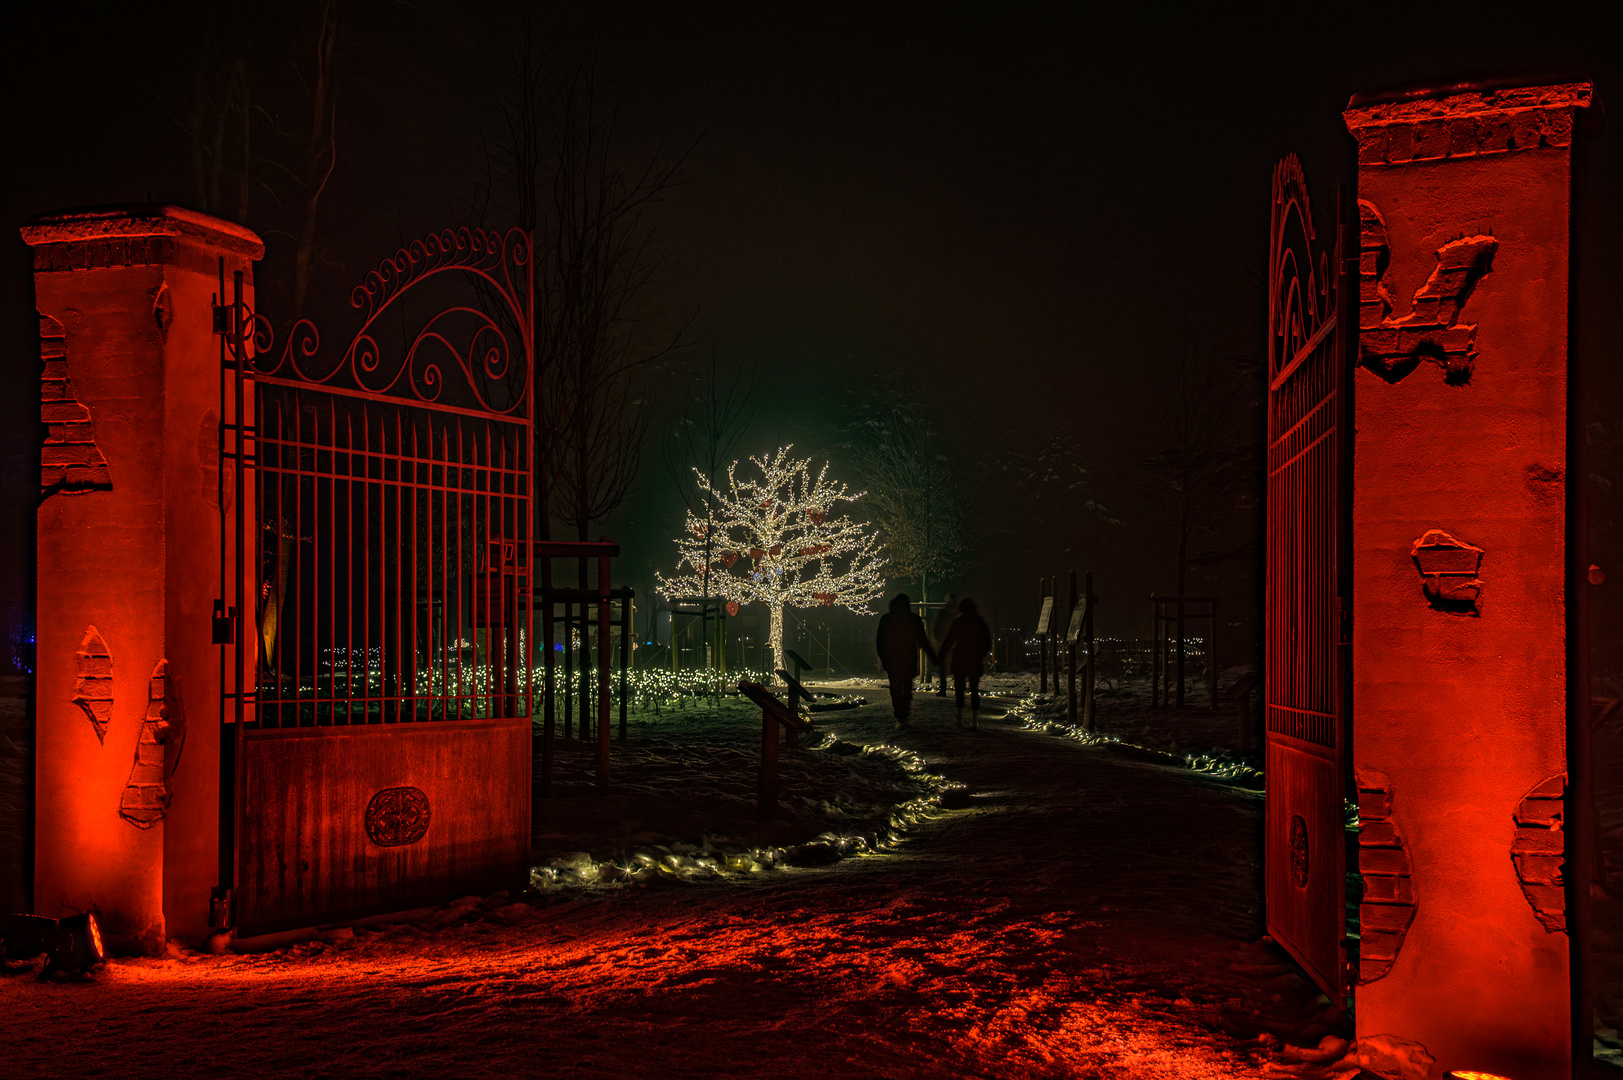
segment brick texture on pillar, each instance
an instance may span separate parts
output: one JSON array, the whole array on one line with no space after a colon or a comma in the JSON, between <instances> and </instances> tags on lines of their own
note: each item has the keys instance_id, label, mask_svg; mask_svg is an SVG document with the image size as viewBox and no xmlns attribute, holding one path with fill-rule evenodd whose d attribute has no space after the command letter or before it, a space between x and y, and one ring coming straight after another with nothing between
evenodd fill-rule
<instances>
[{"instance_id":1,"label":"brick texture on pillar","mask_svg":"<svg viewBox=\"0 0 1623 1080\"><path fill-rule=\"evenodd\" d=\"M41 502L37 513L36 822L35 909L53 917L93 909L114 950L160 952L167 936L202 944L219 863L219 652L211 642L213 600L220 595L217 492L220 362L211 316L219 266L249 272L264 248L256 236L239 226L175 207L149 204L51 213L36 218L21 230L34 255L36 307L40 318L41 406L47 434L41 452Z\"/></svg>"},{"instance_id":2,"label":"brick texture on pillar","mask_svg":"<svg viewBox=\"0 0 1623 1080\"><path fill-rule=\"evenodd\" d=\"M1525 1080L1566 1080L1572 1068L1569 947L1559 914L1558 833L1529 819L1531 791L1547 811L1551 779L1566 771L1566 462L1571 145L1576 112L1591 103L1587 83L1353 101L1343 116L1357 143L1362 250L1353 491L1353 705L1359 775L1380 778L1359 796L1385 808L1361 849L1368 916L1380 916L1355 1008L1359 1035L1390 1034L1422 1043L1448 1069L1478 1070Z\"/></svg>"}]
</instances>

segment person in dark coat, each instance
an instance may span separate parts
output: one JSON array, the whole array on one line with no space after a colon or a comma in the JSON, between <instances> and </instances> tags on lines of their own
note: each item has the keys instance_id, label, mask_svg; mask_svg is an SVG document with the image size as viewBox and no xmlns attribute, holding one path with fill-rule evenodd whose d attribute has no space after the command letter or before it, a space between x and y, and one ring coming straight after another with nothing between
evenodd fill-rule
<instances>
[{"instance_id":1,"label":"person in dark coat","mask_svg":"<svg viewBox=\"0 0 1623 1080\"><path fill-rule=\"evenodd\" d=\"M979 615L974 600L967 598L960 603L957 616L953 621L940 650L943 672L950 670L953 678L957 710L957 723L961 727L966 681L969 687L972 727L978 729L979 681L984 672L985 660L992 647L992 637L985 619Z\"/></svg>"},{"instance_id":2,"label":"person in dark coat","mask_svg":"<svg viewBox=\"0 0 1623 1080\"><path fill-rule=\"evenodd\" d=\"M895 718L900 723L906 723L910 713L913 684L918 672L918 653L922 650L932 663L936 662L936 654L929 641L922 619L912 611L909 596L900 593L890 603L888 612L880 619L876 639L876 645L882 666L887 673Z\"/></svg>"}]
</instances>

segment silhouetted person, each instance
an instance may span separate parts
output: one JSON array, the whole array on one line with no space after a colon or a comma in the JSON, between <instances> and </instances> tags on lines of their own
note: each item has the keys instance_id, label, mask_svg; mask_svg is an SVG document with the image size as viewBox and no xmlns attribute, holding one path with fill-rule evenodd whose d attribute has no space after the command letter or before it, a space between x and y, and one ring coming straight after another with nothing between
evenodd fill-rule
<instances>
[{"instance_id":1,"label":"silhouetted person","mask_svg":"<svg viewBox=\"0 0 1623 1080\"><path fill-rule=\"evenodd\" d=\"M992 637L987 623L979 614L974 600L966 598L959 605L957 617L953 621L940 650L943 673L950 668L953 679L957 710L957 724L961 726L965 695L965 684L968 683L971 708L972 726L978 729L979 682L984 672L985 660L992 647Z\"/></svg>"},{"instance_id":2,"label":"silhouetted person","mask_svg":"<svg viewBox=\"0 0 1623 1080\"><path fill-rule=\"evenodd\" d=\"M940 651L957 611L958 604L956 594L950 592L931 624L931 638L936 647L939 669L939 684L936 692L937 696L944 696L946 691L947 672L945 665L945 653Z\"/></svg>"},{"instance_id":3,"label":"silhouetted person","mask_svg":"<svg viewBox=\"0 0 1623 1080\"><path fill-rule=\"evenodd\" d=\"M888 612L880 619L876 639L876 646L882 665L888 676L894 714L898 723L906 723L910 713L913 683L918 673L918 654L921 649L934 664L936 654L928 639L922 619L911 610L909 596L900 593L890 603Z\"/></svg>"}]
</instances>

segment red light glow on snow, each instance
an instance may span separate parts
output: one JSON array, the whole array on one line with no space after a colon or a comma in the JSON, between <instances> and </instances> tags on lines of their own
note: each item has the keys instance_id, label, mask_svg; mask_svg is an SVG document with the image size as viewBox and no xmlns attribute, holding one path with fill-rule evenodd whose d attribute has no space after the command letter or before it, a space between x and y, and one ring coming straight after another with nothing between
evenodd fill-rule
<instances>
[{"instance_id":1,"label":"red light glow on snow","mask_svg":"<svg viewBox=\"0 0 1623 1080\"><path fill-rule=\"evenodd\" d=\"M551 1062L591 1063L608 1075L626 1075L658 1065L662 1075L692 1075L716 1055L759 1062L774 1075L797 1076L833 1063L862 1062L885 1076L928 1065L932 1075L1128 1075L1146 1079L1254 1076L1262 1050L1256 1033L1303 1023L1279 1014L1309 1005L1309 992L1258 947L1080 920L1076 912L1018 912L988 897L930 898L896 891L894 881L875 873L841 896L811 878L774 887L685 888L560 903L533 911L504 907L478 921L437 930L421 924L262 954L112 961L88 984L53 985L20 978L0 982L0 1007L26 1036L14 1064L73 1072L128 1055L189 1063L172 1076L210 1075L245 1060L293 1066L325 1060L330 1068L386 1059L400 1076L473 1075L493 1075L533 1064L539 1032ZM1115 949L1152 952L1151 964L1122 964ZM223 1012L246 1020L222 1037L215 1019Z\"/></svg>"}]
</instances>

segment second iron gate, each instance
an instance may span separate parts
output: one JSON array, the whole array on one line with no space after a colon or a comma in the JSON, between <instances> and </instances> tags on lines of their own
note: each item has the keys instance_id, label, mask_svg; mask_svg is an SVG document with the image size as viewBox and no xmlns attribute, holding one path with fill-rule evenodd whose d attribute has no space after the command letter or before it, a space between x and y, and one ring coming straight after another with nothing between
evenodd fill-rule
<instances>
[{"instance_id":1,"label":"second iron gate","mask_svg":"<svg viewBox=\"0 0 1623 1080\"><path fill-rule=\"evenodd\" d=\"M1348 430L1347 357L1351 296L1344 279L1345 210L1328 253L1316 242L1306 182L1294 155L1281 162L1274 174L1270 253L1265 682L1266 754L1265 899L1268 930L1336 1002L1343 1001L1347 988L1344 798L1348 757L1343 618L1348 551L1344 538Z\"/></svg>"}]
</instances>

